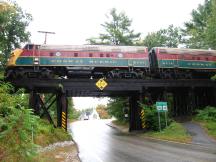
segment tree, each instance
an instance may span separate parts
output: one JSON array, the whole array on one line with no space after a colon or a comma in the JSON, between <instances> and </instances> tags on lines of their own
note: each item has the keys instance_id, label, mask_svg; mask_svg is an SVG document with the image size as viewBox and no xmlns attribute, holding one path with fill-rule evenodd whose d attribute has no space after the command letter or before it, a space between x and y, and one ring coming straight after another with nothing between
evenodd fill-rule
<instances>
[{"instance_id":1,"label":"tree","mask_svg":"<svg viewBox=\"0 0 216 162\"><path fill-rule=\"evenodd\" d=\"M214 1L211 1L211 10L212 12L207 21L206 31L205 33L206 43L208 44L208 48L215 49L216 49L216 0L212 0Z\"/></svg>"},{"instance_id":2,"label":"tree","mask_svg":"<svg viewBox=\"0 0 216 162\"><path fill-rule=\"evenodd\" d=\"M123 97L120 98L120 97L116 98L112 98L108 104L107 106L108 112L111 115L109 116L113 116L116 117L118 121L126 121L124 114L124 109L127 108L128 108L128 99Z\"/></svg>"},{"instance_id":3,"label":"tree","mask_svg":"<svg viewBox=\"0 0 216 162\"><path fill-rule=\"evenodd\" d=\"M81 114L81 111L75 109L73 101L73 98L69 97L71 98L68 98L68 113L69 119L76 120L78 119Z\"/></svg>"},{"instance_id":4,"label":"tree","mask_svg":"<svg viewBox=\"0 0 216 162\"><path fill-rule=\"evenodd\" d=\"M114 8L110 10L110 15L106 15L106 16L108 20L101 26L105 29L105 33L101 33L98 38L91 38L86 40L91 44L99 44L118 45L133 45L137 44L140 39L140 33L134 33L134 30L129 29L131 28L132 20L128 18L124 12L119 13L118 14L116 9ZM124 115L123 106L124 108L124 103L129 102L124 98L115 98L111 99L108 105L108 111L110 115L114 116L119 120L125 120Z\"/></svg>"},{"instance_id":5,"label":"tree","mask_svg":"<svg viewBox=\"0 0 216 162\"><path fill-rule=\"evenodd\" d=\"M135 31L130 29L132 22L132 20L127 17L124 12L118 13L117 14L117 10L114 8L110 10L110 15L106 15L106 16L108 20L103 24L101 24L104 29L105 29L105 33L101 33L98 38L91 38L86 40L91 44L105 44L124 45L131 45L136 44L136 43L140 38L140 33L135 33L133 32Z\"/></svg>"},{"instance_id":6,"label":"tree","mask_svg":"<svg viewBox=\"0 0 216 162\"><path fill-rule=\"evenodd\" d=\"M172 25L171 25L166 29L160 29L159 31L150 33L144 38L142 45L147 46L150 50L153 47L168 47L177 48L181 41L181 33L179 28L175 27Z\"/></svg>"},{"instance_id":7,"label":"tree","mask_svg":"<svg viewBox=\"0 0 216 162\"><path fill-rule=\"evenodd\" d=\"M1 60L0 61L3 66L5 65L7 60L9 57L10 53L13 49L18 48L20 47L20 43L23 43L29 40L30 33L26 31L26 29L32 19L31 15L27 13L24 13L20 7L15 3L4 2L0 2L0 56Z\"/></svg>"},{"instance_id":8,"label":"tree","mask_svg":"<svg viewBox=\"0 0 216 162\"><path fill-rule=\"evenodd\" d=\"M97 104L96 110L100 117L100 119L109 119L110 117L107 110L107 106L100 104L98 106Z\"/></svg>"},{"instance_id":9,"label":"tree","mask_svg":"<svg viewBox=\"0 0 216 162\"><path fill-rule=\"evenodd\" d=\"M206 31L209 21L210 23L209 17L212 13L212 9L213 9L211 6L213 1L216 1L214 0L205 0L204 4L202 6L201 3L197 9L198 10L193 10L191 14L192 16L192 17L191 21L185 23L185 28L183 29L182 30L184 34L184 42L188 48L205 48L203 49L209 48L208 42L206 40Z\"/></svg>"}]
</instances>

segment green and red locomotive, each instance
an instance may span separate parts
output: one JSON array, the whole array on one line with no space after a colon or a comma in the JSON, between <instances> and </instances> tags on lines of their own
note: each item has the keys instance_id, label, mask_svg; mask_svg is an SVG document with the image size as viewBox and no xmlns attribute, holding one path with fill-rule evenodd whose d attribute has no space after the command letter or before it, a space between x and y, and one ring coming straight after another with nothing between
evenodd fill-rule
<instances>
[{"instance_id":1,"label":"green and red locomotive","mask_svg":"<svg viewBox=\"0 0 216 162\"><path fill-rule=\"evenodd\" d=\"M147 47L139 46L119 46L97 45L40 45L28 44L22 49L15 49L12 53L7 64L6 73L6 78L29 77L51 78L55 77L64 78L80 78L84 77L89 78L99 78L103 77L110 78L152 78L173 79L210 78L216 72L216 51L212 50L177 49L171 48L153 48L149 53Z\"/></svg>"},{"instance_id":2,"label":"green and red locomotive","mask_svg":"<svg viewBox=\"0 0 216 162\"><path fill-rule=\"evenodd\" d=\"M28 44L22 49L17 49L13 51L7 65L7 77L49 77L53 75L70 78L77 77L99 77L122 78L133 78L142 77L146 71L149 67L148 52L146 47L132 46L115 46L93 45L55 45L40 45Z\"/></svg>"},{"instance_id":3,"label":"green and red locomotive","mask_svg":"<svg viewBox=\"0 0 216 162\"><path fill-rule=\"evenodd\" d=\"M168 48L156 47L151 49L149 53L149 60L151 69L151 73L152 73L161 78L165 78L170 79L170 78L183 79L190 79L195 78L199 79L206 78L210 79L215 73L216 71L216 51L214 50L189 49L183 48Z\"/></svg>"}]
</instances>

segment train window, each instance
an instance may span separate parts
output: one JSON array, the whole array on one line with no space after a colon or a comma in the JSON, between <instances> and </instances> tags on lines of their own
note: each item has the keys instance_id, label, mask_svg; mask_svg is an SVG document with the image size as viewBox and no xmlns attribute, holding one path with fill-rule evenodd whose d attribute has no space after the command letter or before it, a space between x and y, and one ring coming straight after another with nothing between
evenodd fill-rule
<instances>
[{"instance_id":1,"label":"train window","mask_svg":"<svg viewBox=\"0 0 216 162\"><path fill-rule=\"evenodd\" d=\"M89 57L93 57L93 54L91 53L89 53Z\"/></svg>"},{"instance_id":2,"label":"train window","mask_svg":"<svg viewBox=\"0 0 216 162\"><path fill-rule=\"evenodd\" d=\"M106 54L106 57L110 57L110 54Z\"/></svg>"},{"instance_id":3,"label":"train window","mask_svg":"<svg viewBox=\"0 0 216 162\"><path fill-rule=\"evenodd\" d=\"M209 60L207 56L205 59L207 62Z\"/></svg>"},{"instance_id":4,"label":"train window","mask_svg":"<svg viewBox=\"0 0 216 162\"><path fill-rule=\"evenodd\" d=\"M34 45L32 44L29 44L25 45L24 49L31 50L29 49L33 49Z\"/></svg>"},{"instance_id":5,"label":"train window","mask_svg":"<svg viewBox=\"0 0 216 162\"><path fill-rule=\"evenodd\" d=\"M103 57L105 55L101 54L100 53L100 57Z\"/></svg>"},{"instance_id":6,"label":"train window","mask_svg":"<svg viewBox=\"0 0 216 162\"><path fill-rule=\"evenodd\" d=\"M78 53L74 53L74 57L78 57Z\"/></svg>"},{"instance_id":7,"label":"train window","mask_svg":"<svg viewBox=\"0 0 216 162\"><path fill-rule=\"evenodd\" d=\"M40 47L40 45L35 45L35 49L38 50Z\"/></svg>"}]
</instances>

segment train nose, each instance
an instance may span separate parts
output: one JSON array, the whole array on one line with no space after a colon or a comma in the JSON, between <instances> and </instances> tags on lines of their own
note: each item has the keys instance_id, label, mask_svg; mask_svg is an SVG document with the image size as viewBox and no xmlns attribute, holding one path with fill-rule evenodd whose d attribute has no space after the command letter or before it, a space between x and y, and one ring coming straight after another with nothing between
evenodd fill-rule
<instances>
[{"instance_id":1,"label":"train nose","mask_svg":"<svg viewBox=\"0 0 216 162\"><path fill-rule=\"evenodd\" d=\"M11 53L10 58L9 58L7 63L7 67L14 66L16 65L16 61L23 51L24 50L18 49L15 50Z\"/></svg>"}]
</instances>

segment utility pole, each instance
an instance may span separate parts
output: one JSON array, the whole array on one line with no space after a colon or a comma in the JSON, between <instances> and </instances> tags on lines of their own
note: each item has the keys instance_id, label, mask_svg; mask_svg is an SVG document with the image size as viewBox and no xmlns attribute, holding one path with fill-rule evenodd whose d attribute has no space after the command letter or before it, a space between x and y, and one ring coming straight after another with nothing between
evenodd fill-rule
<instances>
[{"instance_id":1,"label":"utility pole","mask_svg":"<svg viewBox=\"0 0 216 162\"><path fill-rule=\"evenodd\" d=\"M46 45L47 39L47 34L55 34L55 32L42 31L37 31L40 33L46 34L45 35L44 45L45 43Z\"/></svg>"}]
</instances>

